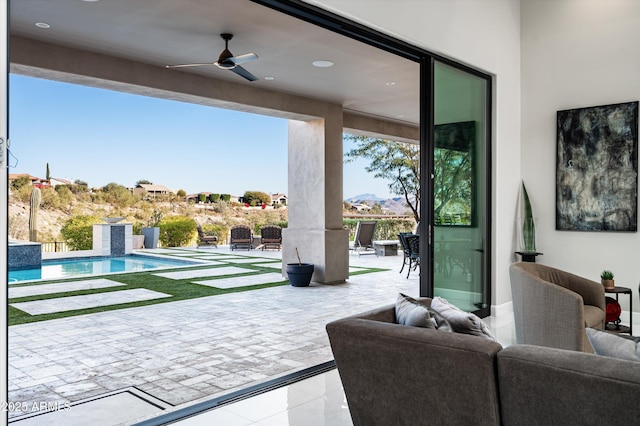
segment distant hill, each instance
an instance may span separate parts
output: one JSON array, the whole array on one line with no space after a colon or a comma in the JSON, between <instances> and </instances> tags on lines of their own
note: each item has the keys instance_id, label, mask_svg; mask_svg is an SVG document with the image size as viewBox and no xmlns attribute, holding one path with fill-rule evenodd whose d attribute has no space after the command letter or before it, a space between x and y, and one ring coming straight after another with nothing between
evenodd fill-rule
<instances>
[{"instance_id":1,"label":"distant hill","mask_svg":"<svg viewBox=\"0 0 640 426\"><path fill-rule=\"evenodd\" d=\"M403 197L397 197L386 199L378 197L374 194L367 193L354 196L347 199L344 201L351 203L366 203L367 205L372 206L376 203L380 203L383 208L387 209L391 212L397 214L404 214L407 212L408 208L405 201Z\"/></svg>"},{"instance_id":2,"label":"distant hill","mask_svg":"<svg viewBox=\"0 0 640 426\"><path fill-rule=\"evenodd\" d=\"M381 202L386 200L383 198L378 197L374 194L370 193L364 193L366 194L362 194L351 197L345 200L346 201L352 203L357 202L370 201Z\"/></svg>"}]
</instances>

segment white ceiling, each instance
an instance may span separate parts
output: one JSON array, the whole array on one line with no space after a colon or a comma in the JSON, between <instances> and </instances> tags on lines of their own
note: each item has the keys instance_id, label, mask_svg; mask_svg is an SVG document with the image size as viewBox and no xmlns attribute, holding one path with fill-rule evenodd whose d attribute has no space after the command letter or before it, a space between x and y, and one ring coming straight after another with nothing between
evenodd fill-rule
<instances>
[{"instance_id":1,"label":"white ceiling","mask_svg":"<svg viewBox=\"0 0 640 426\"><path fill-rule=\"evenodd\" d=\"M260 80L248 82L234 73L211 66L179 69L211 77L342 104L344 109L414 124L419 124L419 64L413 62L245 0L10 0L10 33L14 35L146 63L162 67L171 64L214 62L225 45L219 34L227 32L235 35L228 48L235 55L252 52L258 54L258 59L242 65ZM335 63L332 68L317 68L312 65L313 60L329 60ZM48 29L37 28L38 22L50 24ZM165 72L177 72L168 68Z\"/></svg>"}]
</instances>

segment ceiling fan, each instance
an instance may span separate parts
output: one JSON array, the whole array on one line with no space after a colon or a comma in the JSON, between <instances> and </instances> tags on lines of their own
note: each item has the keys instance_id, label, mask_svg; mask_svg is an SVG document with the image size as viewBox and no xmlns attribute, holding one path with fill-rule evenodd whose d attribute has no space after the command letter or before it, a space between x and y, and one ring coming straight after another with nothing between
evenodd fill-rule
<instances>
[{"instance_id":1,"label":"ceiling fan","mask_svg":"<svg viewBox=\"0 0 640 426\"><path fill-rule=\"evenodd\" d=\"M233 38L233 34L224 33L219 35L225 42L225 49L221 52L217 61L210 63L200 63L171 65L167 65L166 68L194 67L199 66L214 65L222 69L229 70L250 81L255 81L259 79L239 65L249 61L257 59L258 57L255 53L251 53L235 56L228 50L228 42Z\"/></svg>"}]
</instances>

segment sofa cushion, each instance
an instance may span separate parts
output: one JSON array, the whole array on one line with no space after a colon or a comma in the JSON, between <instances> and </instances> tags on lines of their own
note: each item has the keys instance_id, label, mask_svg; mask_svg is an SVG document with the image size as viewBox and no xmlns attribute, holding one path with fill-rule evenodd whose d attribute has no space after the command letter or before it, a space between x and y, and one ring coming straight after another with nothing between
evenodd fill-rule
<instances>
[{"instance_id":1,"label":"sofa cushion","mask_svg":"<svg viewBox=\"0 0 640 426\"><path fill-rule=\"evenodd\" d=\"M454 332L473 335L486 338L497 342L497 340L483 321L475 314L463 311L454 305L450 304L447 300L440 297L435 297L431 303L431 308L438 312L447 320Z\"/></svg>"},{"instance_id":2,"label":"sofa cushion","mask_svg":"<svg viewBox=\"0 0 640 426\"><path fill-rule=\"evenodd\" d=\"M403 325L427 328L436 328L435 320L433 320L426 306L419 304L416 300L401 293L400 293L396 300L395 309L396 319L397 323Z\"/></svg>"},{"instance_id":3,"label":"sofa cushion","mask_svg":"<svg viewBox=\"0 0 640 426\"><path fill-rule=\"evenodd\" d=\"M589 305L584 305L584 313L585 327L589 327L601 329L603 327L606 315L605 311L595 306Z\"/></svg>"},{"instance_id":4,"label":"sofa cushion","mask_svg":"<svg viewBox=\"0 0 640 426\"><path fill-rule=\"evenodd\" d=\"M426 299L418 300L399 292L395 306L396 322L403 325L427 328L435 328L441 331L453 331L451 326L445 318L441 314L430 307L431 299Z\"/></svg>"},{"instance_id":5,"label":"sofa cushion","mask_svg":"<svg viewBox=\"0 0 640 426\"><path fill-rule=\"evenodd\" d=\"M627 339L617 334L598 330L590 328L586 328L586 332L589 340L594 350L595 354L615 358L633 361L640 361L640 343L633 340Z\"/></svg>"}]
</instances>

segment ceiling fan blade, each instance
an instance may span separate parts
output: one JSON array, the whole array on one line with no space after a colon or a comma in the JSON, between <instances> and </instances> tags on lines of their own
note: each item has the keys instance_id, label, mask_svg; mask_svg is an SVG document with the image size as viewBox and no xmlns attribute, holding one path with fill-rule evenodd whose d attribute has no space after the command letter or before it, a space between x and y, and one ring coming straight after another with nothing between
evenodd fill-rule
<instances>
[{"instance_id":1,"label":"ceiling fan blade","mask_svg":"<svg viewBox=\"0 0 640 426\"><path fill-rule=\"evenodd\" d=\"M237 65L251 61L256 59L259 57L254 53L249 53L245 54L231 57L227 59Z\"/></svg>"},{"instance_id":2,"label":"ceiling fan blade","mask_svg":"<svg viewBox=\"0 0 640 426\"><path fill-rule=\"evenodd\" d=\"M255 81L259 79L242 67L238 65L237 66L229 70L244 78L250 81Z\"/></svg>"},{"instance_id":3,"label":"ceiling fan blade","mask_svg":"<svg viewBox=\"0 0 640 426\"><path fill-rule=\"evenodd\" d=\"M211 65L215 65L212 63L195 63L191 64L185 64L171 65L167 65L164 67L169 68L173 68L192 67L202 66Z\"/></svg>"}]
</instances>

